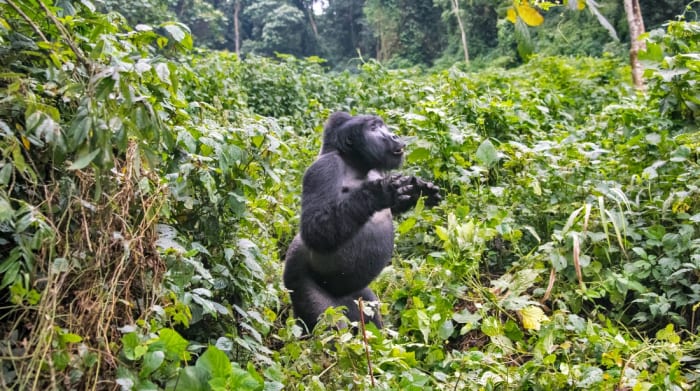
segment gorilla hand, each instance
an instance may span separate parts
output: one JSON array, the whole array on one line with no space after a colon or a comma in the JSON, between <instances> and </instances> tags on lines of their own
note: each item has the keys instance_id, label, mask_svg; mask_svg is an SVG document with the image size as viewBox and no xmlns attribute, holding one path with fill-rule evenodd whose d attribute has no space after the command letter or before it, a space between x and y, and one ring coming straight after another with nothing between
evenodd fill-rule
<instances>
[{"instance_id":1,"label":"gorilla hand","mask_svg":"<svg viewBox=\"0 0 700 391\"><path fill-rule=\"evenodd\" d=\"M376 197L377 203L377 210L388 208L392 208L392 212L397 207L405 211L414 205L417 200L418 193L415 187L415 177L405 176L398 174L388 177L379 179L369 183L370 192Z\"/></svg>"},{"instance_id":2,"label":"gorilla hand","mask_svg":"<svg viewBox=\"0 0 700 391\"><path fill-rule=\"evenodd\" d=\"M415 187L419 190L421 196L426 196L425 205L431 207L439 204L442 198L439 192L440 188L436 185L431 182L426 181L416 177Z\"/></svg>"},{"instance_id":3,"label":"gorilla hand","mask_svg":"<svg viewBox=\"0 0 700 391\"><path fill-rule=\"evenodd\" d=\"M406 212L416 204L421 196L426 196L425 204L428 206L436 206L442 199L439 193L440 188L432 183L413 176L393 175L391 179L396 190L397 197L395 202L391 207L392 213L397 214Z\"/></svg>"}]
</instances>

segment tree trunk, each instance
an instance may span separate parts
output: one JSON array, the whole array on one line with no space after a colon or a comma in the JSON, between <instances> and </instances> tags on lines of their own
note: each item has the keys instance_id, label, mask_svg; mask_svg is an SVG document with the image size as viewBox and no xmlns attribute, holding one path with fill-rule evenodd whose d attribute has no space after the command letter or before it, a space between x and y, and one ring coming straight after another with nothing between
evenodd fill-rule
<instances>
[{"instance_id":1,"label":"tree trunk","mask_svg":"<svg viewBox=\"0 0 700 391\"><path fill-rule=\"evenodd\" d=\"M644 41L640 40L639 38L645 31L644 24L639 3L639 0L624 0L624 5L630 33L630 62L632 73L632 79L635 87L640 90L644 90L643 70L638 58L639 51L646 49Z\"/></svg>"},{"instance_id":2,"label":"tree trunk","mask_svg":"<svg viewBox=\"0 0 700 391\"><path fill-rule=\"evenodd\" d=\"M239 16L241 5L241 0L236 0L234 7L234 43L235 51L236 55L240 56L240 39L239 20Z\"/></svg>"},{"instance_id":3,"label":"tree trunk","mask_svg":"<svg viewBox=\"0 0 700 391\"><path fill-rule=\"evenodd\" d=\"M464 55L466 65L469 64L468 44L467 43L466 33L460 16L458 0L451 0L454 14L456 16L461 35L461 38Z\"/></svg>"},{"instance_id":4,"label":"tree trunk","mask_svg":"<svg viewBox=\"0 0 700 391\"><path fill-rule=\"evenodd\" d=\"M314 37L318 39L318 31L316 23L314 18L313 1L310 4L309 8L305 9L308 14L310 25L314 34Z\"/></svg>"}]
</instances>

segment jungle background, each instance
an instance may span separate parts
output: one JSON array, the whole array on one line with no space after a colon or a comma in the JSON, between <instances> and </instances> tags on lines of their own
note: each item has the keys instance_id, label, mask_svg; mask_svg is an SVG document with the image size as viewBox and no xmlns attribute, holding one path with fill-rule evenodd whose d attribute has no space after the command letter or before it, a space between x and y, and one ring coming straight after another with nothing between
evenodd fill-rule
<instances>
[{"instance_id":1,"label":"jungle background","mask_svg":"<svg viewBox=\"0 0 700 391\"><path fill-rule=\"evenodd\" d=\"M699 388L700 358L697 309L700 302L700 59L698 1L638 1L647 31L642 37L643 87L632 84L628 14L619 1L468 1L350 0L346 1L64 0L0 0L0 389L27 390L332 390L349 389L434 390L690 390ZM396 248L392 262L371 286L380 298L385 328L337 328L343 311L329 308L311 335L295 321L281 277L285 249L297 231L302 174L318 153L324 120L335 110L380 115L408 144L403 172L430 179L441 187L444 201L432 210L420 205L396 221Z\"/></svg>"}]
</instances>

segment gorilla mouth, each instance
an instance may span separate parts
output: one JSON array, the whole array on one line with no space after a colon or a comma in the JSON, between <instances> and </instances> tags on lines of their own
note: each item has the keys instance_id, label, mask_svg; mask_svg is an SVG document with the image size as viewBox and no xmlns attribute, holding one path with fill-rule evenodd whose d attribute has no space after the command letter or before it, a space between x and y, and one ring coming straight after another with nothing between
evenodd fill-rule
<instances>
[{"instance_id":1,"label":"gorilla mouth","mask_svg":"<svg viewBox=\"0 0 700 391\"><path fill-rule=\"evenodd\" d=\"M393 155L398 156L399 156L403 155L404 151L404 147L402 147L398 149L393 151Z\"/></svg>"}]
</instances>

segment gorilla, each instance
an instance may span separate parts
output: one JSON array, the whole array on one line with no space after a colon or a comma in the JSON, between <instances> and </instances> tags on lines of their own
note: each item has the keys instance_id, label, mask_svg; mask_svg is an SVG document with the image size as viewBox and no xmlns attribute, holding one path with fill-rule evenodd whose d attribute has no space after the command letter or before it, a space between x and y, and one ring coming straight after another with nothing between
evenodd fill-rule
<instances>
[{"instance_id":1,"label":"gorilla","mask_svg":"<svg viewBox=\"0 0 700 391\"><path fill-rule=\"evenodd\" d=\"M433 206L441 200L438 187L432 183L415 177L397 174L389 176L388 171L399 168L403 160L405 143L389 130L380 117L368 115L352 116L345 112L336 112L330 116L324 128L322 149L317 159L306 171L303 180L300 232L294 238L287 251L283 276L285 287L291 291L291 300L296 317L302 320L311 331L316 325L318 318L328 307L345 306L348 320L360 321L360 313L355 300L376 301L378 297L367 287L391 260L394 238L393 215L405 212L415 205L421 195L426 197L426 205ZM382 323L380 314L376 310L374 315L367 318L380 328Z\"/></svg>"}]
</instances>

